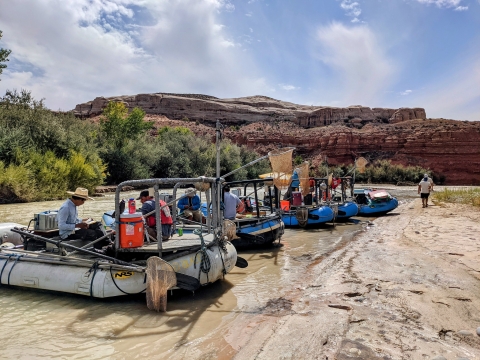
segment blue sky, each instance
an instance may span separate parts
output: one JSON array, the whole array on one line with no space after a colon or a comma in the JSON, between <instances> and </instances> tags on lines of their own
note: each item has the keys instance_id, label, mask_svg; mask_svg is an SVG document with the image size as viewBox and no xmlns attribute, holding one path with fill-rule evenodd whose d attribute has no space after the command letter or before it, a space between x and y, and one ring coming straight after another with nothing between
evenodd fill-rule
<instances>
[{"instance_id":1,"label":"blue sky","mask_svg":"<svg viewBox=\"0 0 480 360\"><path fill-rule=\"evenodd\" d=\"M305 105L339 106L360 105L371 107L424 107L428 117L467 120L480 120L480 0L168 0L16 0L0 2L0 30L4 31L0 47L13 50L9 62L0 79L0 96L8 89L29 89L37 100L43 98L50 109L72 110L76 104L92 100L96 97L161 92L208 94L222 98L261 95Z\"/></svg>"}]
</instances>

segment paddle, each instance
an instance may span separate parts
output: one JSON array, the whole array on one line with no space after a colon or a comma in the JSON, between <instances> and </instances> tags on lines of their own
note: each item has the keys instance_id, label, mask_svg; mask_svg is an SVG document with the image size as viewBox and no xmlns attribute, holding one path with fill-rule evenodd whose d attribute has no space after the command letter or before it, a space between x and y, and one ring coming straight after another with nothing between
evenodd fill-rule
<instances>
[{"instance_id":1,"label":"paddle","mask_svg":"<svg viewBox=\"0 0 480 360\"><path fill-rule=\"evenodd\" d=\"M156 256L152 256L147 259L147 266L146 270L147 278L146 293L147 307L151 310L153 310L165 312L167 305L167 291L169 289L177 284L176 275L174 269L170 264Z\"/></svg>"},{"instance_id":2,"label":"paddle","mask_svg":"<svg viewBox=\"0 0 480 360\"><path fill-rule=\"evenodd\" d=\"M248 267L248 263L247 260L241 257L237 257L237 260L235 266L240 268L244 268Z\"/></svg>"},{"instance_id":3,"label":"paddle","mask_svg":"<svg viewBox=\"0 0 480 360\"><path fill-rule=\"evenodd\" d=\"M191 276L180 273L177 272L176 275L177 287L188 291L192 291L192 292L198 289L201 285L199 280Z\"/></svg>"}]
</instances>

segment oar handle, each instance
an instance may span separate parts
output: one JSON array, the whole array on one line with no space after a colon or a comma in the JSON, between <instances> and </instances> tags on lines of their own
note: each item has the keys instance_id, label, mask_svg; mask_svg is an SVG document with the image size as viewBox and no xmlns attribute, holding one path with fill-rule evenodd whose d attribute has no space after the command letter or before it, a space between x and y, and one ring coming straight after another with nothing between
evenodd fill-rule
<instances>
[{"instance_id":1,"label":"oar handle","mask_svg":"<svg viewBox=\"0 0 480 360\"><path fill-rule=\"evenodd\" d=\"M10 230L12 231L33 239L53 244L57 246L63 246L83 253L100 257L118 264L129 266L137 266L137 265L122 261L109 256L88 250L80 248L58 240L54 240L46 238L36 235L14 228Z\"/></svg>"}]
</instances>

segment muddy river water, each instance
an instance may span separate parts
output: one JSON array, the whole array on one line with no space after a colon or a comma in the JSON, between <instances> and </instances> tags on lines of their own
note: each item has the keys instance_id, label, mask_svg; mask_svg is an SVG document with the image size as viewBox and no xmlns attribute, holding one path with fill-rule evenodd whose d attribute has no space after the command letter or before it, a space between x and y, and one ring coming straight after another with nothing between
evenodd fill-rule
<instances>
[{"instance_id":1,"label":"muddy river water","mask_svg":"<svg viewBox=\"0 0 480 360\"><path fill-rule=\"evenodd\" d=\"M191 343L210 336L219 325L232 320L238 312L255 311L272 299L278 299L294 283L301 287L302 275L312 261L320 261L322 257L353 237L356 232L361 231L371 219L357 218L351 222L328 225L318 229L286 229L279 246L259 251L248 251L238 253L250 263L246 269L236 268L223 280L202 288L194 293L179 290L169 294L167 313L156 313L147 309L144 295L106 299L93 299L83 296L2 286L0 290L0 318L2 338L0 345L0 359L56 358L93 359L116 358L165 358L181 350L182 344ZM0 205L0 222L13 222L27 225L35 212L59 208L63 201L53 201L22 204ZM86 202L79 210L79 216L99 219L104 211L113 209L114 195L109 193L105 197ZM416 195L413 189L391 190L403 202ZM124 197L137 196L136 192L123 194Z\"/></svg>"}]
</instances>

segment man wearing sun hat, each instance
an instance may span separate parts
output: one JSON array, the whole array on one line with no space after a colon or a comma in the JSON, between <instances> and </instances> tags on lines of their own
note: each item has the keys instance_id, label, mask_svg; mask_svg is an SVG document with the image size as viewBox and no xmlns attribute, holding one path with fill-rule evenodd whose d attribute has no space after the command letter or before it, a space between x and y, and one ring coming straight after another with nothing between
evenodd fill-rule
<instances>
[{"instance_id":1,"label":"man wearing sun hat","mask_svg":"<svg viewBox=\"0 0 480 360\"><path fill-rule=\"evenodd\" d=\"M194 220L195 222L202 223L202 214L200 208L200 199L198 195L196 195L196 190L193 188L188 188L185 192L186 196L182 198L178 201L178 207L182 213L184 217L190 220Z\"/></svg>"},{"instance_id":2,"label":"man wearing sun hat","mask_svg":"<svg viewBox=\"0 0 480 360\"><path fill-rule=\"evenodd\" d=\"M88 219L79 219L77 207L84 204L89 199L94 200L88 196L88 190L84 188L78 187L75 192L67 191L67 193L73 195L63 203L57 214L57 218L59 230L59 234L62 240L67 240L80 239L92 241L104 235L104 233L100 230L89 229L89 224L85 221ZM103 244L96 243L95 247L101 248Z\"/></svg>"}]
</instances>

